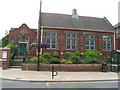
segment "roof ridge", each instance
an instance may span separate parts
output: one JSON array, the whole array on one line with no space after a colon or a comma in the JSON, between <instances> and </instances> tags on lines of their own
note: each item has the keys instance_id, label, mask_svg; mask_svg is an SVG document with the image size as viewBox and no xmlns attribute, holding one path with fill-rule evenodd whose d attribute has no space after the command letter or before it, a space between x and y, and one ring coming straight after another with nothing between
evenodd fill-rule
<instances>
[{"instance_id":1,"label":"roof ridge","mask_svg":"<svg viewBox=\"0 0 120 90\"><path fill-rule=\"evenodd\" d=\"M56 13L52 13L46 12L42 12L42 14L50 14L57 15L61 15L72 16L72 14L68 14ZM100 17L86 16L83 16L77 15L80 17L93 18L95 18L104 19Z\"/></svg>"}]
</instances>

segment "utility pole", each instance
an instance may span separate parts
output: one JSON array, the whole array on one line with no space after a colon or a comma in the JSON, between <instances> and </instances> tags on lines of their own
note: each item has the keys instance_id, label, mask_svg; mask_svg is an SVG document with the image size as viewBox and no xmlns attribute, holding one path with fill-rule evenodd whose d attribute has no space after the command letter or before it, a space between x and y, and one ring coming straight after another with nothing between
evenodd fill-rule
<instances>
[{"instance_id":1,"label":"utility pole","mask_svg":"<svg viewBox=\"0 0 120 90\"><path fill-rule=\"evenodd\" d=\"M39 69L40 63L40 54L41 42L41 12L42 0L40 0L40 6L39 15L38 26L37 37L38 35L37 39L38 37L37 41L38 39L38 60L37 67L37 71L40 71L40 67Z\"/></svg>"}]
</instances>

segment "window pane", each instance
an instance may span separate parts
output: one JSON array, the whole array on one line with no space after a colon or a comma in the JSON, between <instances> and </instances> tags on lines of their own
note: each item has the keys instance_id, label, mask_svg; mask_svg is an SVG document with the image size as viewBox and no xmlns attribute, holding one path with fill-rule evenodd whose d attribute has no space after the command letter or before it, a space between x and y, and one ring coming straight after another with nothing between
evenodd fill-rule
<instances>
[{"instance_id":1,"label":"window pane","mask_svg":"<svg viewBox=\"0 0 120 90\"><path fill-rule=\"evenodd\" d=\"M70 39L67 39L67 44L70 44Z\"/></svg>"},{"instance_id":2,"label":"window pane","mask_svg":"<svg viewBox=\"0 0 120 90\"><path fill-rule=\"evenodd\" d=\"M47 32L46 35L46 37L50 37L50 33Z\"/></svg>"},{"instance_id":3,"label":"window pane","mask_svg":"<svg viewBox=\"0 0 120 90\"><path fill-rule=\"evenodd\" d=\"M104 39L102 40L106 40L106 36L101 37Z\"/></svg>"},{"instance_id":4,"label":"window pane","mask_svg":"<svg viewBox=\"0 0 120 90\"><path fill-rule=\"evenodd\" d=\"M49 43L50 43L50 38L46 38L46 42Z\"/></svg>"},{"instance_id":5,"label":"window pane","mask_svg":"<svg viewBox=\"0 0 120 90\"><path fill-rule=\"evenodd\" d=\"M65 48L70 49L70 45L66 45L68 46Z\"/></svg>"},{"instance_id":6,"label":"window pane","mask_svg":"<svg viewBox=\"0 0 120 90\"><path fill-rule=\"evenodd\" d=\"M106 41L103 41L103 49L106 50Z\"/></svg>"},{"instance_id":7,"label":"window pane","mask_svg":"<svg viewBox=\"0 0 120 90\"><path fill-rule=\"evenodd\" d=\"M72 45L72 49L75 49L75 45Z\"/></svg>"},{"instance_id":8,"label":"window pane","mask_svg":"<svg viewBox=\"0 0 120 90\"><path fill-rule=\"evenodd\" d=\"M110 46L111 42L109 41L108 40L107 45Z\"/></svg>"},{"instance_id":9,"label":"window pane","mask_svg":"<svg viewBox=\"0 0 120 90\"><path fill-rule=\"evenodd\" d=\"M85 40L85 45L89 45L89 40Z\"/></svg>"},{"instance_id":10,"label":"window pane","mask_svg":"<svg viewBox=\"0 0 120 90\"><path fill-rule=\"evenodd\" d=\"M74 39L72 39L72 44L76 44L76 40Z\"/></svg>"},{"instance_id":11,"label":"window pane","mask_svg":"<svg viewBox=\"0 0 120 90\"><path fill-rule=\"evenodd\" d=\"M94 45L94 40L91 40L91 45Z\"/></svg>"},{"instance_id":12,"label":"window pane","mask_svg":"<svg viewBox=\"0 0 120 90\"><path fill-rule=\"evenodd\" d=\"M50 48L50 44L48 44L48 48Z\"/></svg>"},{"instance_id":13,"label":"window pane","mask_svg":"<svg viewBox=\"0 0 120 90\"><path fill-rule=\"evenodd\" d=\"M88 50L89 50L89 46L85 46L85 49Z\"/></svg>"},{"instance_id":14,"label":"window pane","mask_svg":"<svg viewBox=\"0 0 120 90\"><path fill-rule=\"evenodd\" d=\"M107 50L111 50L111 47L107 47Z\"/></svg>"},{"instance_id":15,"label":"window pane","mask_svg":"<svg viewBox=\"0 0 120 90\"><path fill-rule=\"evenodd\" d=\"M89 39L89 35L87 33L85 36L86 39Z\"/></svg>"},{"instance_id":16,"label":"window pane","mask_svg":"<svg viewBox=\"0 0 120 90\"><path fill-rule=\"evenodd\" d=\"M68 37L70 37L70 34L65 35Z\"/></svg>"},{"instance_id":17,"label":"window pane","mask_svg":"<svg viewBox=\"0 0 120 90\"><path fill-rule=\"evenodd\" d=\"M103 41L103 45L106 46L106 41Z\"/></svg>"},{"instance_id":18,"label":"window pane","mask_svg":"<svg viewBox=\"0 0 120 90\"><path fill-rule=\"evenodd\" d=\"M52 43L55 43L55 38L52 38Z\"/></svg>"},{"instance_id":19,"label":"window pane","mask_svg":"<svg viewBox=\"0 0 120 90\"><path fill-rule=\"evenodd\" d=\"M107 49L110 50L111 50L111 42L109 40L107 43Z\"/></svg>"},{"instance_id":20,"label":"window pane","mask_svg":"<svg viewBox=\"0 0 120 90\"><path fill-rule=\"evenodd\" d=\"M52 48L56 48L55 44L52 44Z\"/></svg>"},{"instance_id":21,"label":"window pane","mask_svg":"<svg viewBox=\"0 0 120 90\"><path fill-rule=\"evenodd\" d=\"M94 50L94 46L91 46L91 50Z\"/></svg>"},{"instance_id":22,"label":"window pane","mask_svg":"<svg viewBox=\"0 0 120 90\"><path fill-rule=\"evenodd\" d=\"M75 38L76 36L76 34L72 34L72 37Z\"/></svg>"},{"instance_id":23,"label":"window pane","mask_svg":"<svg viewBox=\"0 0 120 90\"><path fill-rule=\"evenodd\" d=\"M94 39L95 37L95 35L90 35L90 39Z\"/></svg>"},{"instance_id":24,"label":"window pane","mask_svg":"<svg viewBox=\"0 0 120 90\"><path fill-rule=\"evenodd\" d=\"M56 36L56 33L51 33L51 36L54 37Z\"/></svg>"},{"instance_id":25,"label":"window pane","mask_svg":"<svg viewBox=\"0 0 120 90\"><path fill-rule=\"evenodd\" d=\"M111 40L111 36L109 36L108 35L107 40Z\"/></svg>"}]
</instances>

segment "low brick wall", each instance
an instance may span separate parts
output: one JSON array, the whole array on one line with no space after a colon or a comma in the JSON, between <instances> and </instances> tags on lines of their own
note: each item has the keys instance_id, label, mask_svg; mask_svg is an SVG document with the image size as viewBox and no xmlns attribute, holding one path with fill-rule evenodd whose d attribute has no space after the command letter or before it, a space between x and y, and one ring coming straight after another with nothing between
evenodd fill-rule
<instances>
[{"instance_id":1,"label":"low brick wall","mask_svg":"<svg viewBox=\"0 0 120 90\"><path fill-rule=\"evenodd\" d=\"M100 64L40 64L40 71L51 71L52 66L54 65L55 69L55 70L60 71L102 71L102 65ZM22 64L22 70L37 70L37 65L35 64ZM110 68L109 64L107 67L107 70L111 69Z\"/></svg>"}]
</instances>

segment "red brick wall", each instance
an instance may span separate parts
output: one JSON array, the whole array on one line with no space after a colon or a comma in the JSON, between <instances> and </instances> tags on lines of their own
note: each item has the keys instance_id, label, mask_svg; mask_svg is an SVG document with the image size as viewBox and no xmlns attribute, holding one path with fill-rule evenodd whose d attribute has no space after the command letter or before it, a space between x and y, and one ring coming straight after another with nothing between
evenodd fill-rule
<instances>
[{"instance_id":1,"label":"red brick wall","mask_svg":"<svg viewBox=\"0 0 120 90\"><path fill-rule=\"evenodd\" d=\"M52 66L54 65L55 71L102 71L102 65L100 64L65 64L67 65L63 64L41 64L40 66L40 70L43 71L51 71L52 70ZM22 64L22 70L37 70L37 65L35 64ZM110 65L107 66L107 71L110 71Z\"/></svg>"},{"instance_id":2,"label":"red brick wall","mask_svg":"<svg viewBox=\"0 0 120 90\"><path fill-rule=\"evenodd\" d=\"M111 32L104 32L90 31L80 30L66 29L62 30L64 29L50 28L44 28L44 32L50 30L48 31L52 30L53 32L53 30L57 32L58 32L58 39L57 37L58 41L58 46L57 50L43 50L43 52L47 52L52 53L55 51L59 51L58 52L60 55L60 57L63 57L63 55L61 55L61 52L65 52L66 51L65 46L65 33L68 32L77 32L78 37L77 40L78 38L77 45L77 50L79 50L81 52L85 52L86 51L85 48L85 44L84 46L85 41L84 37L85 38L84 34L86 33L93 34L97 35L96 36L96 51L100 51L98 52L102 53L102 57L109 56L110 56L110 53L112 52L108 51L103 51L102 42L102 35L111 35L112 37L112 51L114 46L113 44L114 40L113 42L113 34L115 33ZM66 50L72 52L74 51ZM43 41L45 41L44 39Z\"/></svg>"},{"instance_id":3,"label":"red brick wall","mask_svg":"<svg viewBox=\"0 0 120 90\"><path fill-rule=\"evenodd\" d=\"M120 50L120 39L118 39L117 35L120 35L120 27L119 27L117 28L116 29L116 49Z\"/></svg>"},{"instance_id":4,"label":"red brick wall","mask_svg":"<svg viewBox=\"0 0 120 90\"><path fill-rule=\"evenodd\" d=\"M18 29L17 27L14 31L10 31L9 34L9 38L8 42L11 43L11 37L14 37L14 41L15 39L14 44L17 45L19 48L19 42L25 39L22 38L25 37L27 38L25 42L27 42L27 47L29 50L28 54L30 55L28 56L35 56L36 55L36 51L31 49L30 46L32 42L33 44L33 39L34 37L34 41L38 41L36 40L37 34L37 32L35 32L31 29L25 24L22 24ZM23 29L27 31L28 32L23 35L21 32ZM20 38L19 39L19 37L20 37Z\"/></svg>"},{"instance_id":5,"label":"red brick wall","mask_svg":"<svg viewBox=\"0 0 120 90\"><path fill-rule=\"evenodd\" d=\"M76 32L78 36L77 47L76 51L77 50L78 50L83 53L83 52L87 51L85 49L84 41L85 43L84 37L85 39L84 34L86 33L95 34L96 36L96 50L102 53L102 57L110 55L110 52L107 52L103 51L102 44L102 35L109 35L113 36L113 33L111 32L104 32L92 31L78 30L70 29L50 28L45 28L44 26L43 31L44 31L43 34L43 43L45 40L45 31L52 31L50 30L55 31L58 33L57 41L58 39L57 45L58 45L56 50L50 50L46 49L48 50L43 49L43 53L47 52L52 53L55 51L59 51L57 52L59 53L61 58L63 58L63 54L60 54L66 51L65 44L66 44L65 41L65 33L68 32ZM28 27L26 26L28 25L24 24L23 25L19 27L19 28L12 32L10 32L9 37L9 42L10 44L11 39L10 37L13 36L15 36L15 44L17 44L20 42L16 39L18 36L22 36L20 32L20 31L24 29L28 31L27 32L24 36L27 36L28 38L28 46L29 48L31 43L32 43L32 37L36 38L37 34L37 33L32 30ZM36 51L32 50L33 49L28 48L29 50L29 56L32 57L36 55ZM113 37L112 40L112 50L114 46L113 45ZM72 52L74 51L69 51ZM37 42L37 39L36 40Z\"/></svg>"}]
</instances>

